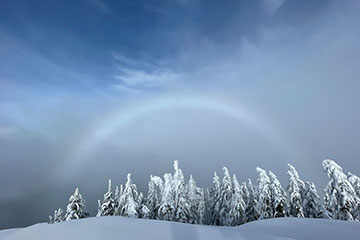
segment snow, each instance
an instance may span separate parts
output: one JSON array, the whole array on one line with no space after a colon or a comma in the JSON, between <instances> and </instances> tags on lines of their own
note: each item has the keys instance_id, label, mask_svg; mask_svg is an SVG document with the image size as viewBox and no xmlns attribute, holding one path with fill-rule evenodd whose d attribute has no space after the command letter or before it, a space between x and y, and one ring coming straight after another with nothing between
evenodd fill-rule
<instances>
[{"instance_id":1,"label":"snow","mask_svg":"<svg viewBox=\"0 0 360 240\"><path fill-rule=\"evenodd\" d=\"M53 224L42 223L33 225L22 229L10 229L0 231L0 240L47 240L80 239L84 240L105 239L123 239L132 240L139 239L156 240L160 239L175 240L199 240L203 239L212 240L232 239L243 240L250 239L254 240L269 239L322 239L333 240L344 239L348 240L355 239L359 239L360 233L360 222L350 221L342 221L322 219L290 218L283 218L269 219L251 222L237 227L229 227L209 226L185 224L173 222L130 218L115 216L108 216L104 217L96 217L74 220Z\"/></svg>"}]
</instances>

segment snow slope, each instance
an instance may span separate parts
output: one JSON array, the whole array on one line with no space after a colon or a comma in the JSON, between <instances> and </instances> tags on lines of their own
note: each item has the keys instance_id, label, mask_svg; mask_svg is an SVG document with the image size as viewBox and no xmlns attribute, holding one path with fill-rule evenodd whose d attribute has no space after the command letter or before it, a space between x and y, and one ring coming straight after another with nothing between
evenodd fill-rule
<instances>
[{"instance_id":1,"label":"snow slope","mask_svg":"<svg viewBox=\"0 0 360 240\"><path fill-rule=\"evenodd\" d=\"M116 217L97 217L70 221L54 224L40 223L26 228L5 230L0 231L0 240L39 240L80 239L84 240L103 239L123 239L130 240L139 239L156 240L161 239L172 240L188 240L192 239L197 240L205 239L210 240L214 239L218 240L225 239L250 239L254 240L267 239L333 239L340 240L360 239L360 222L350 222L320 219L281 218L265 220L253 222L237 227L223 227L194 225L163 221L127 218L114 216Z\"/></svg>"}]
</instances>

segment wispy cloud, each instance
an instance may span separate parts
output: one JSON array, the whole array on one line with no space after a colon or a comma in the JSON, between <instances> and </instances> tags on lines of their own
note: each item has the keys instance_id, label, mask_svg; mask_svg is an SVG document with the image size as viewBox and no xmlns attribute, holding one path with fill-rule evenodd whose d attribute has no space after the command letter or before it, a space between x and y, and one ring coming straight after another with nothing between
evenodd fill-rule
<instances>
[{"instance_id":1,"label":"wispy cloud","mask_svg":"<svg viewBox=\"0 0 360 240\"><path fill-rule=\"evenodd\" d=\"M286 1L287 0L262 0L262 4L264 8L267 13L274 14L277 10L281 8Z\"/></svg>"},{"instance_id":2,"label":"wispy cloud","mask_svg":"<svg viewBox=\"0 0 360 240\"><path fill-rule=\"evenodd\" d=\"M162 89L170 86L171 84L176 82L180 78L181 74L175 72L168 68L160 66L159 62L150 61L142 59L135 59L129 58L121 54L117 53L113 55L116 64L116 68L118 72L114 77L116 81L116 83L112 85L115 88L121 90L130 89L134 90L153 89Z\"/></svg>"}]
</instances>

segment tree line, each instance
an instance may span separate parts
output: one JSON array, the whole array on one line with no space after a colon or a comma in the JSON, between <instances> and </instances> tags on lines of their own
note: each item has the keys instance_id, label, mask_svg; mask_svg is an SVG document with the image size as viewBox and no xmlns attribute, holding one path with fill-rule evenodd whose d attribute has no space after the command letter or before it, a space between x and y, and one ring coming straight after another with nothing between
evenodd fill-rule
<instances>
[{"instance_id":1,"label":"tree line","mask_svg":"<svg viewBox=\"0 0 360 240\"><path fill-rule=\"evenodd\" d=\"M121 216L172 221L195 224L226 226L236 226L260 219L283 217L295 217L322 218L342 220L360 220L360 178L352 173L345 174L342 169L335 161L327 159L321 162L329 180L324 190L324 197L321 199L313 182L302 180L297 171L292 165L288 164L289 183L287 187L283 188L276 175L259 167L255 168L258 174L257 184L253 184L251 180L240 183L235 174L231 176L227 168L223 167L223 176L221 180L215 171L211 188L199 188L191 174L186 183L182 170L178 167L178 162L174 160L174 174L166 173L163 178L156 176L150 176L148 192L146 196L139 192L129 173L125 185L116 186L114 191L110 180L102 201L98 200L98 212L96 216ZM49 223L55 223L91 216L86 210L85 202L77 187L70 197L65 213L60 208L54 211L54 215L49 217Z\"/></svg>"}]
</instances>

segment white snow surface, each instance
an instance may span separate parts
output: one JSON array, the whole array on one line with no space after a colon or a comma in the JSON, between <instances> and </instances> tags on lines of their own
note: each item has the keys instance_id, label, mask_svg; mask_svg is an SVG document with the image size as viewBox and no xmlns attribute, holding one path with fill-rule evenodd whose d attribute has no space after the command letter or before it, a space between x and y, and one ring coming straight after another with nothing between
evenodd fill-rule
<instances>
[{"instance_id":1,"label":"white snow surface","mask_svg":"<svg viewBox=\"0 0 360 240\"><path fill-rule=\"evenodd\" d=\"M156 240L160 239L173 240L198 240L205 239L209 240L236 239L241 240L250 239L254 240L269 239L279 240L288 239L326 239L343 240L360 239L360 222L319 219L291 218L280 218L263 220L252 222L236 227L226 227L195 225L164 221L151 220L128 218L116 216L108 217L95 217L52 224L42 223L37 224L24 228L0 230L0 240L60 240L80 239L84 240L107 239L121 239L132 240L139 239Z\"/></svg>"}]
</instances>

